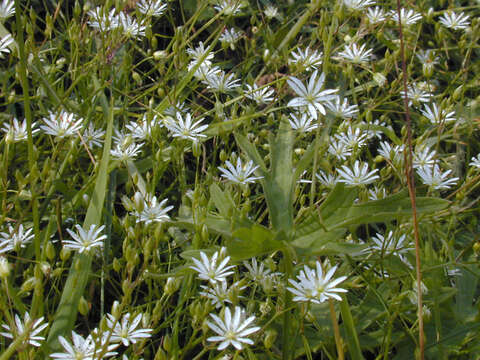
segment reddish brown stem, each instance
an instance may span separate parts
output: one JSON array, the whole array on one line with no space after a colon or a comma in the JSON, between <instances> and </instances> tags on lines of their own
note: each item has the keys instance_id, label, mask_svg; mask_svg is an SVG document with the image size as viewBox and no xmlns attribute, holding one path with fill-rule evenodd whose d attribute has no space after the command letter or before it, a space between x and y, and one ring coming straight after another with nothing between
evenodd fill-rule
<instances>
[{"instance_id":1,"label":"reddish brown stem","mask_svg":"<svg viewBox=\"0 0 480 360\"><path fill-rule=\"evenodd\" d=\"M421 283L422 279L420 256L420 244L417 213L416 204L415 183L413 173L413 160L412 138L411 121L408 104L407 83L407 73L404 49L404 42L401 18L401 8L400 0L397 0L397 11L399 22L399 28L400 46L402 69L404 96L404 100L405 116L407 128L407 138L408 152L404 152L405 167L405 171L412 209L415 244L416 267L417 283L417 300L419 332L419 359L424 360L424 345L425 341L424 336L423 311L423 300Z\"/></svg>"}]
</instances>

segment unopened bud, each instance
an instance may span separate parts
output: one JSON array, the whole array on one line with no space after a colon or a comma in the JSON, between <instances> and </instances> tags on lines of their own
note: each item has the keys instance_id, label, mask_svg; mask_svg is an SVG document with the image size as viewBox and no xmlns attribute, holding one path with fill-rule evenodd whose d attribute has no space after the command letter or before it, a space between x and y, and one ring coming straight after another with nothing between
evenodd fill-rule
<instances>
[{"instance_id":1,"label":"unopened bud","mask_svg":"<svg viewBox=\"0 0 480 360\"><path fill-rule=\"evenodd\" d=\"M79 301L78 308L79 313L85 316L88 312L89 310L89 306L87 300L82 296Z\"/></svg>"},{"instance_id":2,"label":"unopened bud","mask_svg":"<svg viewBox=\"0 0 480 360\"><path fill-rule=\"evenodd\" d=\"M1 256L0 257L0 278L4 279L7 278L10 272L10 265L5 257Z\"/></svg>"},{"instance_id":3,"label":"unopened bud","mask_svg":"<svg viewBox=\"0 0 480 360\"><path fill-rule=\"evenodd\" d=\"M273 345L277 337L277 332L274 330L270 329L265 332L265 336L263 342L266 349L270 349Z\"/></svg>"}]
</instances>

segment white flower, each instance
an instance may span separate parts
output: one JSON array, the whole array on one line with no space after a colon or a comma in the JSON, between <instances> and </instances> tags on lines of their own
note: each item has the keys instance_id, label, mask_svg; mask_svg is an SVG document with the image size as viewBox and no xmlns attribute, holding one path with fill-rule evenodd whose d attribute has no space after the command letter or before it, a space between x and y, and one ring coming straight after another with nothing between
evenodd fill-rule
<instances>
[{"instance_id":1,"label":"white flower","mask_svg":"<svg viewBox=\"0 0 480 360\"><path fill-rule=\"evenodd\" d=\"M316 177L322 185L328 188L333 189L338 182L338 178L332 174L330 173L326 173L321 170L316 174Z\"/></svg>"},{"instance_id":2,"label":"white flower","mask_svg":"<svg viewBox=\"0 0 480 360\"><path fill-rule=\"evenodd\" d=\"M425 91L421 88L415 84L408 86L407 91L408 105L410 106L413 104L418 104L421 102L428 102L432 99L433 95L433 94L426 91ZM402 90L400 92L402 99L405 97L405 92L406 91Z\"/></svg>"},{"instance_id":3,"label":"white flower","mask_svg":"<svg viewBox=\"0 0 480 360\"><path fill-rule=\"evenodd\" d=\"M3 53L7 54L10 53L10 49L9 47L14 41L13 37L9 34L7 34L7 35L1 38L0 39L0 58L3 58Z\"/></svg>"},{"instance_id":4,"label":"white flower","mask_svg":"<svg viewBox=\"0 0 480 360\"><path fill-rule=\"evenodd\" d=\"M343 0L344 5L351 10L357 11L362 10L371 5L375 5L375 2L370 0Z\"/></svg>"},{"instance_id":5,"label":"white flower","mask_svg":"<svg viewBox=\"0 0 480 360\"><path fill-rule=\"evenodd\" d=\"M82 138L89 148L93 148L94 146L101 147L102 147L103 143L103 138L105 134L105 131L100 129L97 130L91 122L86 130L85 128L84 134L83 132Z\"/></svg>"},{"instance_id":6,"label":"white flower","mask_svg":"<svg viewBox=\"0 0 480 360\"><path fill-rule=\"evenodd\" d=\"M290 114L289 122L292 128L292 129L297 130L300 132L304 132L304 133L313 131L314 130L318 127L318 123L316 121L313 123L314 119L307 113L298 114L298 115L291 113L293 114Z\"/></svg>"},{"instance_id":7,"label":"white flower","mask_svg":"<svg viewBox=\"0 0 480 360\"><path fill-rule=\"evenodd\" d=\"M471 163L470 161L469 165L480 169L480 153L476 155L478 156L476 157L472 157L471 159Z\"/></svg>"},{"instance_id":8,"label":"white flower","mask_svg":"<svg viewBox=\"0 0 480 360\"><path fill-rule=\"evenodd\" d=\"M364 44L359 47L356 43L346 44L343 52L338 53L338 55L351 62L356 64L360 64L369 61L372 53L374 49L366 49Z\"/></svg>"},{"instance_id":9,"label":"white flower","mask_svg":"<svg viewBox=\"0 0 480 360\"><path fill-rule=\"evenodd\" d=\"M136 19L132 18L130 15L123 12L119 12L121 13L117 16L118 26L122 28L124 33L128 37L136 37L145 36L146 27L140 23L138 23Z\"/></svg>"},{"instance_id":10,"label":"white flower","mask_svg":"<svg viewBox=\"0 0 480 360\"><path fill-rule=\"evenodd\" d=\"M144 140L151 137L153 129L159 124L159 122L156 115L150 122L147 118L146 114L144 114L140 122L133 121L129 121L131 122L125 126L130 132L132 138L140 140Z\"/></svg>"},{"instance_id":11,"label":"white flower","mask_svg":"<svg viewBox=\"0 0 480 360\"><path fill-rule=\"evenodd\" d=\"M385 188L374 186L374 188L368 190L368 196L369 200L373 200L372 201L381 199L386 198L387 194Z\"/></svg>"},{"instance_id":12,"label":"white flower","mask_svg":"<svg viewBox=\"0 0 480 360\"><path fill-rule=\"evenodd\" d=\"M270 102L274 100L273 94L274 96L274 91L271 87L267 86L263 86L260 88L258 88L257 84L254 83L253 86L246 84L246 90L244 90L245 97L255 101L259 104L265 103L265 104Z\"/></svg>"},{"instance_id":13,"label":"white flower","mask_svg":"<svg viewBox=\"0 0 480 360\"><path fill-rule=\"evenodd\" d=\"M222 71L218 66L213 66L213 68L211 63L207 61L205 61L195 70L194 75L195 78L201 81L203 81L210 77L218 76ZM187 68L189 72L190 71L196 66L196 61L192 61L188 64Z\"/></svg>"},{"instance_id":14,"label":"white flower","mask_svg":"<svg viewBox=\"0 0 480 360\"><path fill-rule=\"evenodd\" d=\"M136 5L137 9L143 14L147 15L148 16L153 16L158 17L162 15L167 7L167 5L162 3L161 1L155 0L140 0Z\"/></svg>"},{"instance_id":15,"label":"white flower","mask_svg":"<svg viewBox=\"0 0 480 360\"><path fill-rule=\"evenodd\" d=\"M192 260L195 264L195 266L191 266L189 267L199 273L198 277L203 280L208 280L211 284L215 284L218 282L225 281L228 276L235 272L229 270L235 267L232 265L227 266L227 265L231 257L227 256L217 265L217 261L219 256L219 251L217 251L213 254L212 258L208 258L204 252L200 252L201 261L193 257Z\"/></svg>"},{"instance_id":16,"label":"white flower","mask_svg":"<svg viewBox=\"0 0 480 360\"><path fill-rule=\"evenodd\" d=\"M393 146L389 143L385 141L384 142L380 142L380 146L379 147L378 152L385 160L389 161L395 165L396 164L401 164L403 161L403 157L404 145L397 145Z\"/></svg>"},{"instance_id":17,"label":"white flower","mask_svg":"<svg viewBox=\"0 0 480 360\"><path fill-rule=\"evenodd\" d=\"M97 352L95 349L95 343L91 335L85 338L78 334L74 331L72 331L72 336L73 344L70 344L63 336L59 336L58 339L60 343L64 348L65 352L61 353L54 353L49 356L52 358L66 360L94 360Z\"/></svg>"},{"instance_id":18,"label":"white flower","mask_svg":"<svg viewBox=\"0 0 480 360\"><path fill-rule=\"evenodd\" d=\"M415 152L413 158L413 167L415 168L426 167L430 167L434 165L435 163L436 150L432 150L427 146L422 146L420 150L416 151Z\"/></svg>"},{"instance_id":19,"label":"white flower","mask_svg":"<svg viewBox=\"0 0 480 360\"><path fill-rule=\"evenodd\" d=\"M144 222L145 224L149 224L153 222L157 222L159 223L171 220L167 213L174 207L172 206L165 206L168 200L169 199L165 199L158 203L156 196L154 196L144 201L144 205L143 209L140 213L136 212L135 214L137 217L139 222Z\"/></svg>"},{"instance_id":20,"label":"white flower","mask_svg":"<svg viewBox=\"0 0 480 360\"><path fill-rule=\"evenodd\" d=\"M217 168L223 173L221 176L235 183L240 184L246 184L255 182L255 181L264 178L260 176L260 177L251 176L253 173L259 166L254 166L251 159L247 164L243 165L240 158L237 158L236 167L228 160L225 162L227 169L222 167Z\"/></svg>"},{"instance_id":21,"label":"white flower","mask_svg":"<svg viewBox=\"0 0 480 360\"><path fill-rule=\"evenodd\" d=\"M292 89L298 96L288 102L287 106L292 107L307 107L310 114L316 121L317 118L317 111L324 115L326 114L325 108L322 103L326 102L334 98L332 94L336 93L339 89L328 89L321 91L325 80L325 75L322 73L317 80L317 69L312 74L306 88L299 79L295 77L291 77L286 81Z\"/></svg>"},{"instance_id":22,"label":"white flower","mask_svg":"<svg viewBox=\"0 0 480 360\"><path fill-rule=\"evenodd\" d=\"M112 158L120 161L126 161L135 159L138 154L141 150L143 143L136 144L134 143L129 144L117 143L115 146L115 148L110 150L110 154Z\"/></svg>"},{"instance_id":23,"label":"white flower","mask_svg":"<svg viewBox=\"0 0 480 360\"><path fill-rule=\"evenodd\" d=\"M267 4L263 12L265 16L269 19L272 19L276 17L279 17L280 15L278 11L278 8L270 4Z\"/></svg>"},{"instance_id":24,"label":"white flower","mask_svg":"<svg viewBox=\"0 0 480 360\"><path fill-rule=\"evenodd\" d=\"M187 53L192 59L195 63L199 61L205 54L207 50L204 45L203 42L200 41L197 47L192 49L193 48L187 48ZM214 54L209 52L206 56L204 60L204 63L211 64L211 60L213 59L214 55Z\"/></svg>"},{"instance_id":25,"label":"white flower","mask_svg":"<svg viewBox=\"0 0 480 360\"><path fill-rule=\"evenodd\" d=\"M25 248L26 244L30 242L34 237L33 228L25 229L21 223L17 229L8 224L8 233L4 232L0 232L0 254L10 251L14 250L18 252L21 248Z\"/></svg>"},{"instance_id":26,"label":"white flower","mask_svg":"<svg viewBox=\"0 0 480 360\"><path fill-rule=\"evenodd\" d=\"M340 118L347 119L356 117L358 112L358 106L354 104L354 105L349 106L348 101L346 98L342 100L339 96L335 96L335 98L331 100L326 103L326 107L329 109L332 114Z\"/></svg>"},{"instance_id":27,"label":"white flower","mask_svg":"<svg viewBox=\"0 0 480 360\"><path fill-rule=\"evenodd\" d=\"M375 8L368 8L367 13L367 17L370 23L372 24L376 24L382 22L386 20L387 16L384 10L380 7L376 6Z\"/></svg>"},{"instance_id":28,"label":"white flower","mask_svg":"<svg viewBox=\"0 0 480 360\"><path fill-rule=\"evenodd\" d=\"M443 109L439 109L435 103L434 103L431 108L427 105L425 105L424 110L420 111L432 124L437 125L441 124L442 123L452 122L456 120L455 117L455 112L447 112L447 111Z\"/></svg>"},{"instance_id":29,"label":"white flower","mask_svg":"<svg viewBox=\"0 0 480 360\"><path fill-rule=\"evenodd\" d=\"M3 0L1 4L0 5L0 21L2 22L4 21L15 13L15 1L13 0Z\"/></svg>"},{"instance_id":30,"label":"white flower","mask_svg":"<svg viewBox=\"0 0 480 360\"><path fill-rule=\"evenodd\" d=\"M191 113L186 113L184 118L181 112L177 112L176 115L177 122L172 118L166 118L165 125L170 132L171 136L193 141L198 141L202 138L207 136L201 133L208 128L208 125L200 125L204 118L201 118L195 122L192 121Z\"/></svg>"},{"instance_id":31,"label":"white flower","mask_svg":"<svg viewBox=\"0 0 480 360\"><path fill-rule=\"evenodd\" d=\"M118 17L115 13L115 9L113 9L108 13L101 7L97 7L94 9L89 11L88 14L92 20L88 21L88 24L92 27L101 31L110 31L115 29L119 27Z\"/></svg>"},{"instance_id":32,"label":"white flower","mask_svg":"<svg viewBox=\"0 0 480 360\"><path fill-rule=\"evenodd\" d=\"M48 323L43 323L44 317L42 317L34 321L30 317L29 313L25 311L24 321L21 320L18 314L15 314L15 325L13 330L9 325L3 324L2 323L2 327L8 332L0 332L0 336L1 335L7 338L13 339L19 337L25 336L24 342L36 347L40 347L45 339L44 337L39 335L48 325Z\"/></svg>"},{"instance_id":33,"label":"white flower","mask_svg":"<svg viewBox=\"0 0 480 360\"><path fill-rule=\"evenodd\" d=\"M440 23L446 27L449 28L456 30L463 30L467 29L470 24L468 15L466 15L462 12L458 14L452 11L451 11L444 13L442 17L439 20Z\"/></svg>"},{"instance_id":34,"label":"white flower","mask_svg":"<svg viewBox=\"0 0 480 360\"><path fill-rule=\"evenodd\" d=\"M201 81L206 85L208 89L214 92L225 93L230 91L235 88L240 86L240 79L235 79L235 75L232 73L227 75L222 71L218 72L210 72L205 75L205 80Z\"/></svg>"},{"instance_id":35,"label":"white flower","mask_svg":"<svg viewBox=\"0 0 480 360\"><path fill-rule=\"evenodd\" d=\"M331 155L335 156L337 159L341 160L345 160L350 156L352 155L352 150L351 146L347 143L341 140L338 140L330 136L328 151Z\"/></svg>"},{"instance_id":36,"label":"white flower","mask_svg":"<svg viewBox=\"0 0 480 360\"><path fill-rule=\"evenodd\" d=\"M335 134L335 138L347 145L348 147L353 148L357 147L360 148L366 145L367 139L367 133L358 128L353 129L353 127L349 126L346 132L339 134Z\"/></svg>"},{"instance_id":37,"label":"white flower","mask_svg":"<svg viewBox=\"0 0 480 360\"><path fill-rule=\"evenodd\" d=\"M402 8L401 10L400 8L400 17L402 26L407 26L412 25L416 23L420 20L422 19L422 15L418 13L411 9L405 10L407 9ZM399 19L397 10L392 10L390 13L392 17L393 20L398 23Z\"/></svg>"},{"instance_id":38,"label":"white flower","mask_svg":"<svg viewBox=\"0 0 480 360\"><path fill-rule=\"evenodd\" d=\"M323 55L322 51L312 50L308 47L303 52L302 49L298 49L298 54L294 52L290 53L293 57L288 60L289 64L294 64L308 71L318 68L322 63L323 59Z\"/></svg>"},{"instance_id":39,"label":"white flower","mask_svg":"<svg viewBox=\"0 0 480 360\"><path fill-rule=\"evenodd\" d=\"M25 119L20 123L16 118L13 118L13 124L7 123L3 124L2 131L6 132L5 138L6 142L13 142L13 143L27 140L28 136L27 129L27 123ZM41 130L37 129L33 129L38 123L32 123L32 136L37 134Z\"/></svg>"},{"instance_id":40,"label":"white flower","mask_svg":"<svg viewBox=\"0 0 480 360\"><path fill-rule=\"evenodd\" d=\"M241 282L236 282L229 287L226 281L221 281L213 285L213 288L203 285L199 286L203 289L199 294L211 300L211 302L216 308L220 308L226 303L232 303L232 299L233 300L243 297L238 296L238 292L246 288L246 285L241 285Z\"/></svg>"},{"instance_id":41,"label":"white flower","mask_svg":"<svg viewBox=\"0 0 480 360\"><path fill-rule=\"evenodd\" d=\"M304 270L301 270L299 275L297 275L298 282L291 279L288 280L291 285L293 285L293 288L289 287L286 289L296 295L292 301L303 302L311 302L319 304L330 298L331 298L341 301L341 297L336 293L346 293L347 290L335 287L340 283L344 281L347 277L343 276L333 280L332 278L337 268L337 265L328 270L324 277L324 275L321 263L316 260L316 271L304 265Z\"/></svg>"},{"instance_id":42,"label":"white flower","mask_svg":"<svg viewBox=\"0 0 480 360\"><path fill-rule=\"evenodd\" d=\"M83 119L81 118L77 120L75 119L75 115L62 110L59 114L49 113L49 118L42 118L46 125L41 125L40 127L46 134L54 136L61 139L65 137L72 136L76 134L80 130L82 126Z\"/></svg>"},{"instance_id":43,"label":"white flower","mask_svg":"<svg viewBox=\"0 0 480 360\"><path fill-rule=\"evenodd\" d=\"M417 173L420 177L423 184L427 185L437 190L445 189L449 189L451 186L455 185L460 178L456 177L448 179L448 177L453 170L448 170L442 173L438 165L436 164L432 167L421 167L416 169Z\"/></svg>"},{"instance_id":44,"label":"white flower","mask_svg":"<svg viewBox=\"0 0 480 360\"><path fill-rule=\"evenodd\" d=\"M340 179L337 181L350 185L354 186L370 184L380 177L376 174L379 169L375 169L369 173L368 164L366 163L361 164L358 160L356 160L352 169L344 165L343 164L342 169L337 169L337 171L340 175Z\"/></svg>"},{"instance_id":45,"label":"white flower","mask_svg":"<svg viewBox=\"0 0 480 360\"><path fill-rule=\"evenodd\" d=\"M259 266L257 260L255 257L251 259L251 263L247 262L248 261L243 261L244 266L248 269L248 273L247 275L253 282L260 281L269 276L275 275L279 275L279 273L272 273L270 269L266 268L265 269L265 265L262 261Z\"/></svg>"},{"instance_id":46,"label":"white flower","mask_svg":"<svg viewBox=\"0 0 480 360\"><path fill-rule=\"evenodd\" d=\"M367 138L367 140L371 139L375 137L379 139L381 139L383 134L382 130L378 129L378 130L373 127L379 126L386 127L386 124L378 119L377 119L369 123L362 121L359 123L363 126L366 127L365 131Z\"/></svg>"},{"instance_id":47,"label":"white flower","mask_svg":"<svg viewBox=\"0 0 480 360\"><path fill-rule=\"evenodd\" d=\"M222 13L227 16L239 14L241 7L243 7L241 0L221 0L223 1L218 1L217 5L214 6L214 9L220 12L224 12Z\"/></svg>"},{"instance_id":48,"label":"white flower","mask_svg":"<svg viewBox=\"0 0 480 360\"><path fill-rule=\"evenodd\" d=\"M251 325L255 319L255 315L247 318L244 311L241 307L236 306L235 311L232 318L230 307L225 309L224 317L222 318L214 314L209 314L214 321L214 323L206 321L207 325L218 335L207 338L207 341L221 342L217 350L223 350L232 344L237 350L242 350L244 344L251 345L255 343L250 339L246 337L259 330L260 330L260 327L254 326L252 327Z\"/></svg>"},{"instance_id":49,"label":"white flower","mask_svg":"<svg viewBox=\"0 0 480 360\"><path fill-rule=\"evenodd\" d=\"M115 317L110 314L107 314L107 326L112 333L110 339L111 343L120 342L125 346L128 346L151 336L152 329L147 329L141 328L137 329L142 319L143 314L138 314L134 319L130 321L131 314L127 313L122 317L121 321L116 319Z\"/></svg>"},{"instance_id":50,"label":"white flower","mask_svg":"<svg viewBox=\"0 0 480 360\"><path fill-rule=\"evenodd\" d=\"M103 241L108 237L105 235L101 235L101 233L105 227L104 225L100 226L93 224L90 227L88 231L84 230L79 224L75 225L78 233L75 233L69 229L66 230L74 240L64 240L63 243L64 247L70 249L79 251L79 253L88 252L92 249L96 247L103 247Z\"/></svg>"},{"instance_id":51,"label":"white flower","mask_svg":"<svg viewBox=\"0 0 480 360\"><path fill-rule=\"evenodd\" d=\"M235 30L235 28L229 28L231 29L226 29L219 38L220 42L225 43L231 46L233 51L235 49L234 48L233 44L238 41L241 37L242 36L242 32Z\"/></svg>"},{"instance_id":52,"label":"white flower","mask_svg":"<svg viewBox=\"0 0 480 360\"><path fill-rule=\"evenodd\" d=\"M389 231L386 237L379 233L376 234L376 236L372 237L372 241L376 244L370 247L371 250L375 250L387 255L392 254L400 257L404 262L402 254L412 250L412 248L407 247L408 243L405 243L406 237L405 233L398 237L394 236L393 231Z\"/></svg>"}]
</instances>

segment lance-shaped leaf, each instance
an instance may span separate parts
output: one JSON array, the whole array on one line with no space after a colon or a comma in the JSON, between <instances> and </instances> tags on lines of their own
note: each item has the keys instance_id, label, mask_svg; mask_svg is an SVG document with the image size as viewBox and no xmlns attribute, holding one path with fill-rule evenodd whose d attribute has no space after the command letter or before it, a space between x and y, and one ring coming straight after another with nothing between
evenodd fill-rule
<instances>
[{"instance_id":1,"label":"lance-shaped leaf","mask_svg":"<svg viewBox=\"0 0 480 360\"><path fill-rule=\"evenodd\" d=\"M47 343L50 350L60 350L60 346L58 340L58 336L68 336L73 328L77 315L79 301L85 290L90 272L93 254L77 253L74 257L64 289L48 336ZM107 183L109 158L113 125L113 109L109 108L105 98L103 95L103 106L105 115L108 120L107 129L102 157L96 176L96 184L89 205L83 226L86 230L93 224L100 224L102 217L102 211L104 204Z\"/></svg>"}]
</instances>

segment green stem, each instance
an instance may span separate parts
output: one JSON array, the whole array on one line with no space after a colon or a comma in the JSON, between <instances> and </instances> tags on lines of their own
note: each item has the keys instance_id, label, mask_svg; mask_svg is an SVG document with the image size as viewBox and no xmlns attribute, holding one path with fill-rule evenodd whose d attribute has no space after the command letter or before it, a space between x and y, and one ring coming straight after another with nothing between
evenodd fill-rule
<instances>
[{"instance_id":1,"label":"green stem","mask_svg":"<svg viewBox=\"0 0 480 360\"><path fill-rule=\"evenodd\" d=\"M282 357L283 360L289 360L293 358L290 352L290 347L291 341L290 334L294 332L290 330L292 330L291 317L291 311L287 309L283 316L283 329L282 340L283 344ZM284 252L285 272L286 276L285 280L288 286L288 279L292 277L293 269L292 257L288 248ZM284 301L284 308L289 309L292 305L292 297L289 291L285 290Z\"/></svg>"}]
</instances>

